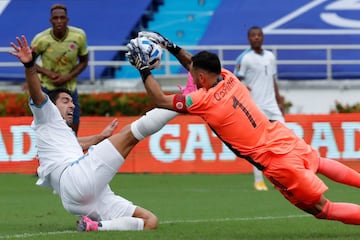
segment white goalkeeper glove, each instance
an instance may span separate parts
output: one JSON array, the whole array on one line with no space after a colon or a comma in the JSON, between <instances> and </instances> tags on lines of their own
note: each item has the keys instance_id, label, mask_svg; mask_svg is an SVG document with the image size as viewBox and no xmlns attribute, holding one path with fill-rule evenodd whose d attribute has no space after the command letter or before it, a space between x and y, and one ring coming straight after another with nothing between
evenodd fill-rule
<instances>
[{"instance_id":1,"label":"white goalkeeper glove","mask_svg":"<svg viewBox=\"0 0 360 240\"><path fill-rule=\"evenodd\" d=\"M143 51L139 45L138 39L136 37L135 39L131 39L129 43L127 45L128 51L126 54L130 63L131 64L136 68L139 70L142 79L145 84L146 79L151 73L148 65L149 57L149 53L147 52L143 52Z\"/></svg>"},{"instance_id":2,"label":"white goalkeeper glove","mask_svg":"<svg viewBox=\"0 0 360 240\"><path fill-rule=\"evenodd\" d=\"M165 48L171 53L176 56L181 49L181 48L174 43L170 40L160 34L161 33L155 32L146 31L142 31L138 33L138 37L144 37L149 39L154 42L159 44L164 48Z\"/></svg>"},{"instance_id":3,"label":"white goalkeeper glove","mask_svg":"<svg viewBox=\"0 0 360 240\"><path fill-rule=\"evenodd\" d=\"M131 39L129 43L127 45L128 53L127 51L126 55L128 58L130 63L139 70L148 67L147 64L149 60L149 53L145 52L141 48L138 43L138 39L136 37L135 39Z\"/></svg>"}]
</instances>

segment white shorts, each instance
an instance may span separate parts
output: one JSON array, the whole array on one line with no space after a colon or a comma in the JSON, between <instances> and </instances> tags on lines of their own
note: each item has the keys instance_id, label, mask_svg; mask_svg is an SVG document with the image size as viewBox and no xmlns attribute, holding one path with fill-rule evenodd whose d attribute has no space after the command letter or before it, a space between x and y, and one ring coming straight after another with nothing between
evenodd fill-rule
<instances>
[{"instance_id":1,"label":"white shorts","mask_svg":"<svg viewBox=\"0 0 360 240\"><path fill-rule=\"evenodd\" d=\"M107 139L96 145L91 147L86 154L66 168L60 179L60 194L63 206L70 213L81 216L85 215L90 217L95 220L110 220L116 218L127 216L132 216L135 210L136 206L126 199L114 194L110 188L109 183L117 172L124 161L122 156L118 152L108 139Z\"/></svg>"}]
</instances>

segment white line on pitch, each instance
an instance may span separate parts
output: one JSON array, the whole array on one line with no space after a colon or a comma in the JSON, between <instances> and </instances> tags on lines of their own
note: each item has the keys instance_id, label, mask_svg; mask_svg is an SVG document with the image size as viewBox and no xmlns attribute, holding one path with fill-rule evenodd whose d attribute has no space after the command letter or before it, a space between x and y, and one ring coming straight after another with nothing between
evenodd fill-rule
<instances>
[{"instance_id":1,"label":"white line on pitch","mask_svg":"<svg viewBox=\"0 0 360 240\"><path fill-rule=\"evenodd\" d=\"M188 220L176 220L160 221L160 224L164 224L181 223L193 223L212 222L218 222L237 221L244 221L263 220L268 220L283 219L298 218L309 217L313 215L306 214L303 215L298 215L278 216L269 216L251 217L247 217L229 218L209 219Z\"/></svg>"},{"instance_id":2,"label":"white line on pitch","mask_svg":"<svg viewBox=\"0 0 360 240\"><path fill-rule=\"evenodd\" d=\"M290 215L286 216L265 216L255 217L229 218L209 219L177 220L172 220L160 221L160 225L163 224L184 223L192 223L213 222L218 222L239 221L243 221L264 220L287 219L294 218L298 218L309 217L312 215ZM0 239L23 239L40 236L47 236L64 234L68 234L77 233L77 231L57 231L53 232L48 232L30 233L26 233L10 235L0 235Z\"/></svg>"}]
</instances>

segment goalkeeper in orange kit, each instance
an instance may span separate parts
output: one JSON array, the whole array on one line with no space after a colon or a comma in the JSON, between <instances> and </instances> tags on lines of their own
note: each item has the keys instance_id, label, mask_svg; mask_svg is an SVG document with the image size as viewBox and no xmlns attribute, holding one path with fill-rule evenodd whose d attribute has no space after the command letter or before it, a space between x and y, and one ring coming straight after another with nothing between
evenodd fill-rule
<instances>
[{"instance_id":1,"label":"goalkeeper in orange kit","mask_svg":"<svg viewBox=\"0 0 360 240\"><path fill-rule=\"evenodd\" d=\"M145 36L162 45L177 58L182 65L189 71L198 90L185 95L179 94L165 94L147 66L148 53L144 52L131 42L128 45L128 54L129 60L139 71L147 91L158 107L199 116L203 119L218 136L237 156L245 159L262 171L264 175L285 198L297 207L319 219L335 220L348 224L360 225L360 205L351 203L333 202L326 198L324 194L328 188L316 173L322 174L336 182L360 188L360 174L347 166L331 159L320 157L317 151L310 146L282 123L278 121L271 122L261 110L257 107L248 90L237 78L233 73L223 68L217 55L206 50L193 55L176 45L158 33L152 32L146 32L141 35Z\"/></svg>"}]
</instances>

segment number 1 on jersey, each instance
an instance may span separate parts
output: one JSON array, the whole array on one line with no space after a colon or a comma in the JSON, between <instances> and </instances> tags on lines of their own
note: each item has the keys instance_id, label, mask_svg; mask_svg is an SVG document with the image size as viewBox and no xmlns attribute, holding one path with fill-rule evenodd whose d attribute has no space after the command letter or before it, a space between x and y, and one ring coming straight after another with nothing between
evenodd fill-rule
<instances>
[{"instance_id":1,"label":"number 1 on jersey","mask_svg":"<svg viewBox=\"0 0 360 240\"><path fill-rule=\"evenodd\" d=\"M233 108L236 109L238 107L242 110L247 117L250 122L255 129L256 127L257 126L255 121L244 105L241 103L239 101L235 96L231 97L233 98Z\"/></svg>"}]
</instances>

